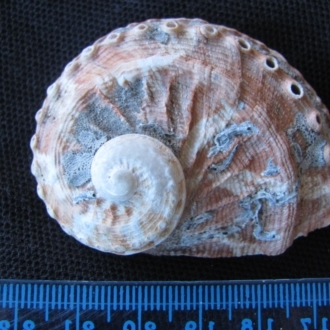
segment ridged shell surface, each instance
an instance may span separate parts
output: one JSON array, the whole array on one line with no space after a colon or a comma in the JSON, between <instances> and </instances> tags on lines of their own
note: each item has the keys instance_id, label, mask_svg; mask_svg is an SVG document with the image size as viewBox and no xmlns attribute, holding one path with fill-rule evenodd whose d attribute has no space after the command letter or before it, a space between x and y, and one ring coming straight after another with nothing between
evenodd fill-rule
<instances>
[{"instance_id":1,"label":"ridged shell surface","mask_svg":"<svg viewBox=\"0 0 330 330\"><path fill-rule=\"evenodd\" d=\"M223 257L259 254L275 255L283 252L297 237L330 224L330 157L329 116L328 111L300 73L291 67L281 55L255 40L234 30L197 19L165 19L152 20L118 29L97 41L66 66L62 76L48 89L46 101L36 116L37 130L31 141L34 156L32 171L38 181L38 194L45 201L49 214L59 222L63 230L85 244L100 250L124 255L143 251L157 255L185 255L205 257ZM121 167L109 180L126 180L116 193L130 188L135 200L107 199L98 189L92 176L92 165L99 149L116 138L127 136L148 136L147 140L164 153L164 157L151 156L147 148L141 153L141 162L156 164L174 182L154 190L152 183L159 184L141 171L120 156L120 151L112 153ZM115 160L110 159L101 163L111 167ZM139 196L147 196L143 203L139 204ZM132 175L125 176L127 169L132 169ZM156 200L155 204L147 203L148 198ZM142 189L150 189L150 194L142 193ZM128 159L131 152L124 152ZM132 216L135 222L129 225ZM102 173L97 169L93 173Z\"/></svg>"}]
</instances>

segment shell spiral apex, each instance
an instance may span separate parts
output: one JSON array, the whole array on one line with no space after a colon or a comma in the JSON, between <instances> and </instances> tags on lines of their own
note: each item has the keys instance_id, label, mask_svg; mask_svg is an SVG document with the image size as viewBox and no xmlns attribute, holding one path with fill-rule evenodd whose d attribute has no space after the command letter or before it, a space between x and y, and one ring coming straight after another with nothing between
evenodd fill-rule
<instances>
[{"instance_id":1,"label":"shell spiral apex","mask_svg":"<svg viewBox=\"0 0 330 330\"><path fill-rule=\"evenodd\" d=\"M67 65L61 76L47 90L47 97L40 111L36 113L37 129L30 142L34 157L31 170L38 182L37 193L46 203L48 213L59 222L64 231L83 243L98 250L124 255L145 252L156 255L185 255L207 257L224 257L257 254L275 255L283 252L297 237L330 224L330 117L328 111L300 73L289 65L283 57L263 44L235 30L196 19L155 19L118 29L98 40Z\"/></svg>"},{"instance_id":2,"label":"shell spiral apex","mask_svg":"<svg viewBox=\"0 0 330 330\"><path fill-rule=\"evenodd\" d=\"M159 141L146 135L127 134L113 138L101 146L94 156L91 167L91 179L95 189L95 194L97 198L108 200L109 204L104 202L104 211L113 208L117 208L117 216L120 222L117 226L113 221L107 238L109 247L106 251L113 252L121 252L128 254L139 252L150 248L158 244L168 236L175 228L181 216L185 202L185 184L184 175L180 163L169 148ZM111 246L115 240L118 245ZM121 206L125 206L120 213Z\"/></svg>"}]
</instances>

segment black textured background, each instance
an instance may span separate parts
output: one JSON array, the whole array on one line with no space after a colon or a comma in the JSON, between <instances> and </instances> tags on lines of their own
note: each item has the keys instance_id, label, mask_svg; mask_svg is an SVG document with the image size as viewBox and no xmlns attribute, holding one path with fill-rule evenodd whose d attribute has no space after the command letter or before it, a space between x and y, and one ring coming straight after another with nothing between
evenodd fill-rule
<instances>
[{"instance_id":1,"label":"black textured background","mask_svg":"<svg viewBox=\"0 0 330 330\"><path fill-rule=\"evenodd\" d=\"M203 259L184 257L154 257L142 254L126 257L121 257L99 252L84 246L62 232L58 224L48 216L43 203L37 196L35 179L30 173L32 153L28 145L35 129L34 115L41 106L46 94L47 87L58 78L67 63L97 39L114 29L132 22L155 18L182 17L205 19L212 23L227 25L251 36L283 54L292 66L297 68L316 91L328 108L330 107L330 0L313 1L281 0L246 0L226 1L215 0L193 1L156 0L114 1L90 1L86 0L72 1L8 1L0 0L0 198L0 278L33 279L98 280L205 280L322 277L330 276L330 227L313 232L306 238L300 238L282 255L275 257L258 256L226 259Z\"/></svg>"}]
</instances>

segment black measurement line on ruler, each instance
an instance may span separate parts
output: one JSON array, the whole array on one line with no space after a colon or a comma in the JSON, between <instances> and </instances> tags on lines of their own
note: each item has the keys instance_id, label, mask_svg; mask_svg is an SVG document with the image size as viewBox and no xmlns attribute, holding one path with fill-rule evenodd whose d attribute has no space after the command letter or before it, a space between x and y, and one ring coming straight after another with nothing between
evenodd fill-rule
<instances>
[{"instance_id":1,"label":"black measurement line on ruler","mask_svg":"<svg viewBox=\"0 0 330 330\"><path fill-rule=\"evenodd\" d=\"M120 311L135 312L136 320L125 319L120 329L129 330L140 330L157 329L156 325L152 320L148 321L143 320L143 313L148 312L154 313L161 312L166 312L168 323L174 322L174 314L181 311L191 312L192 318L185 321L184 330L216 330L216 322L211 320L206 325L202 316L209 311L225 311L228 321L233 321L233 313L238 310L254 310L256 315L255 326L249 317L240 320L241 330L262 330L262 319L264 311L278 309L284 311L286 318L291 318L291 308L311 307L312 315L299 315L302 330L313 329L328 330L328 317L318 318L318 309L323 306L330 307L330 279L311 279L309 280L250 281L208 282L113 282L109 283L101 282L76 282L0 281L0 310L13 312L13 319L2 319L3 314L0 314L0 330L18 329L19 315L20 310L38 310L44 313L43 321L47 323L50 319L50 313L55 310L72 311L75 319L64 320L64 329L94 329L93 320L86 320L81 324L80 315L85 311L102 311L105 322L111 324L113 315ZM37 329L35 322L31 319L21 321L24 330ZM267 318L267 330L273 330L274 319Z\"/></svg>"}]
</instances>

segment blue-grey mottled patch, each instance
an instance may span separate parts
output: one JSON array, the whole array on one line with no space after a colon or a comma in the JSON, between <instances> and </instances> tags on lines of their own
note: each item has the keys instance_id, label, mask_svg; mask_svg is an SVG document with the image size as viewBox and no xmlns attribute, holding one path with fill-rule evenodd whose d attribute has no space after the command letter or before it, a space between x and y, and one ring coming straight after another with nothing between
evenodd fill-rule
<instances>
[{"instance_id":1,"label":"blue-grey mottled patch","mask_svg":"<svg viewBox=\"0 0 330 330\"><path fill-rule=\"evenodd\" d=\"M280 167L275 165L272 159L268 159L267 163L267 167L265 171L263 173L262 171L262 176L275 176L279 174L280 172Z\"/></svg>"},{"instance_id":2,"label":"blue-grey mottled patch","mask_svg":"<svg viewBox=\"0 0 330 330\"><path fill-rule=\"evenodd\" d=\"M274 240L278 238L278 235L274 232L267 232L263 231L262 225L259 220L262 209L263 203L268 202L272 206L281 206L286 204L294 200L297 195L297 190L290 193L272 193L264 189L257 192L254 196L249 196L240 201L240 205L244 211L240 216L235 222L243 224L249 222L254 222L255 226L254 234L257 239L264 240Z\"/></svg>"},{"instance_id":3,"label":"blue-grey mottled patch","mask_svg":"<svg viewBox=\"0 0 330 330\"><path fill-rule=\"evenodd\" d=\"M102 99L98 96L93 97L90 103L81 111L79 116L76 121L75 129L73 132L73 136L81 146L80 151L74 151L70 150L64 155L63 160L64 173L70 186L77 187L82 185L90 180L90 169L92 160L95 153L106 141L116 136L129 133L136 133L136 129L132 129L131 126L136 127L138 122L135 114L141 110L142 101L145 94L142 81L138 79L124 87L117 85L114 87L110 94L104 96L108 97L113 105L104 105ZM120 119L113 109L114 104L121 112L125 120Z\"/></svg>"},{"instance_id":4,"label":"blue-grey mottled patch","mask_svg":"<svg viewBox=\"0 0 330 330\"><path fill-rule=\"evenodd\" d=\"M257 223L253 232L254 236L258 239L264 241L273 241L278 239L281 237L274 231L269 231L271 232L264 231L261 225Z\"/></svg>"},{"instance_id":5,"label":"blue-grey mottled patch","mask_svg":"<svg viewBox=\"0 0 330 330\"><path fill-rule=\"evenodd\" d=\"M154 40L162 44L167 44L169 41L169 34L168 34L160 29L159 27L153 26L147 30L146 37L150 39Z\"/></svg>"},{"instance_id":6,"label":"blue-grey mottled patch","mask_svg":"<svg viewBox=\"0 0 330 330\"><path fill-rule=\"evenodd\" d=\"M214 165L216 164L212 164L209 169L216 173L219 173L227 169L232 161L233 158L235 154L238 147L238 145L236 145L231 151L229 155L222 161L224 162Z\"/></svg>"},{"instance_id":7,"label":"blue-grey mottled patch","mask_svg":"<svg viewBox=\"0 0 330 330\"><path fill-rule=\"evenodd\" d=\"M102 99L94 97L90 103L81 111L79 116L76 122L76 128L74 134L79 142L79 136L82 131L88 132L92 130L94 135L97 137L100 133L109 139L115 136L125 134L129 132L129 124L125 121L120 119L115 112L112 105L104 105Z\"/></svg>"},{"instance_id":8,"label":"blue-grey mottled patch","mask_svg":"<svg viewBox=\"0 0 330 330\"><path fill-rule=\"evenodd\" d=\"M238 124L234 124L226 128L221 132L217 134L214 140L215 146L211 147L210 151L207 156L209 157L220 152L224 152L228 150L236 137L241 135L243 136L247 136L259 133L258 129L255 125L248 121Z\"/></svg>"},{"instance_id":9,"label":"blue-grey mottled patch","mask_svg":"<svg viewBox=\"0 0 330 330\"><path fill-rule=\"evenodd\" d=\"M128 84L124 86L121 86L118 84L114 87L109 95L107 95L113 105L114 104L119 109L127 121L132 126L137 123L136 113L140 112L143 100L145 96L145 93L143 81L141 79L137 79L132 82L128 82Z\"/></svg>"},{"instance_id":10,"label":"blue-grey mottled patch","mask_svg":"<svg viewBox=\"0 0 330 330\"><path fill-rule=\"evenodd\" d=\"M238 108L237 106L238 110L244 110L246 106L244 102L242 101L241 100L238 104Z\"/></svg>"},{"instance_id":11,"label":"blue-grey mottled patch","mask_svg":"<svg viewBox=\"0 0 330 330\"><path fill-rule=\"evenodd\" d=\"M213 216L212 212L207 212L194 217L184 223L182 227L183 231L186 231L193 230L200 225L213 218Z\"/></svg>"},{"instance_id":12,"label":"blue-grey mottled patch","mask_svg":"<svg viewBox=\"0 0 330 330\"><path fill-rule=\"evenodd\" d=\"M202 242L205 242L209 240L213 240L220 241L228 237L243 229L241 227L236 225L231 225L233 226L226 226L214 228L210 229L209 227L206 231L203 231L189 235L189 232L182 236L180 243L183 246L190 246L198 244Z\"/></svg>"},{"instance_id":13,"label":"blue-grey mottled patch","mask_svg":"<svg viewBox=\"0 0 330 330\"><path fill-rule=\"evenodd\" d=\"M300 172L305 172L308 168L313 167L320 167L325 165L325 162L323 152L324 146L326 145L326 141L322 137L321 135L315 132L308 127L305 120L303 114L298 113L295 119L295 123L292 127L287 130L287 133L294 156L296 160L299 164ZM306 144L305 151L295 139L295 132L300 132Z\"/></svg>"},{"instance_id":14,"label":"blue-grey mottled patch","mask_svg":"<svg viewBox=\"0 0 330 330\"><path fill-rule=\"evenodd\" d=\"M64 173L67 180L70 186L76 187L80 186L84 184L90 180L90 169L93 157L95 153L103 143L107 140L105 135L102 135L102 133L91 130L90 132L82 131L77 134L77 139L81 144L83 148L78 151L73 151L69 150L63 157L63 161Z\"/></svg>"},{"instance_id":15,"label":"blue-grey mottled patch","mask_svg":"<svg viewBox=\"0 0 330 330\"><path fill-rule=\"evenodd\" d=\"M89 201L97 199L94 191L86 191L84 192L83 192L73 198L73 202L74 204L78 204L84 201Z\"/></svg>"},{"instance_id":16,"label":"blue-grey mottled patch","mask_svg":"<svg viewBox=\"0 0 330 330\"><path fill-rule=\"evenodd\" d=\"M84 148L85 153L86 152L91 152L93 155L95 151L99 149L100 146L106 142L107 138L105 134L104 135L102 131L93 130L87 131L88 130L83 130L77 133L77 139Z\"/></svg>"},{"instance_id":17,"label":"blue-grey mottled patch","mask_svg":"<svg viewBox=\"0 0 330 330\"><path fill-rule=\"evenodd\" d=\"M102 97L96 93L88 104L84 106L82 110L78 111L79 115L75 123L75 128L72 132L70 139L74 139L80 146L80 150L69 150L63 155L62 163L66 179L69 185L77 188L90 180L90 169L93 157L98 148L107 141L117 136L130 133L144 134L158 139L171 149L176 155L178 152L178 143L175 138L175 135L167 132L160 125L154 124L145 124L136 116L141 110L143 100L146 96L143 82L140 78L123 86L116 84L106 96L103 92ZM108 98L110 102L105 103L104 98ZM117 115L117 111L121 113L122 117Z\"/></svg>"},{"instance_id":18,"label":"blue-grey mottled patch","mask_svg":"<svg viewBox=\"0 0 330 330\"><path fill-rule=\"evenodd\" d=\"M63 157L63 161L64 173L69 185L74 187L78 187L82 185L90 180L90 168L92 160L93 155L89 153L81 152L68 151Z\"/></svg>"},{"instance_id":19,"label":"blue-grey mottled patch","mask_svg":"<svg viewBox=\"0 0 330 330\"><path fill-rule=\"evenodd\" d=\"M144 134L157 139L171 149L175 155L178 155L179 150L177 137L176 137L174 133L169 133L164 130L160 125L152 124L143 124L138 127L137 133L142 134Z\"/></svg>"}]
</instances>

